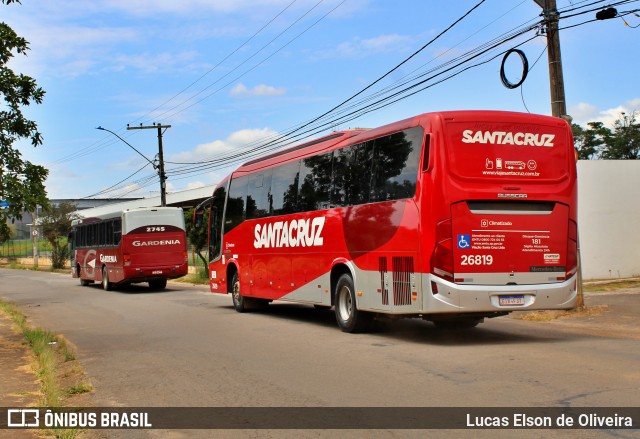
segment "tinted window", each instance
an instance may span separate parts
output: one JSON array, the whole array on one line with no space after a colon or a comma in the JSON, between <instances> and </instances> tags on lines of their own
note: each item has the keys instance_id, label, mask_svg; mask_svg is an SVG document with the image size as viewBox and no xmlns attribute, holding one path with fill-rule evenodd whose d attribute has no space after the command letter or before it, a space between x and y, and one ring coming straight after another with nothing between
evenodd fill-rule
<instances>
[{"instance_id":1,"label":"tinted window","mask_svg":"<svg viewBox=\"0 0 640 439\"><path fill-rule=\"evenodd\" d=\"M242 222L245 218L245 201L247 193L248 181L248 176L243 176L232 180L230 185L229 194L226 207L226 221L224 227L225 234L230 231Z\"/></svg>"},{"instance_id":2,"label":"tinted window","mask_svg":"<svg viewBox=\"0 0 640 439\"><path fill-rule=\"evenodd\" d=\"M222 218L226 194L226 190L225 187L219 187L214 191L210 216L210 228L209 257L210 261L218 258L221 254L222 226Z\"/></svg>"},{"instance_id":3,"label":"tinted window","mask_svg":"<svg viewBox=\"0 0 640 439\"><path fill-rule=\"evenodd\" d=\"M281 215L293 213L297 212L297 198L299 174L300 164L300 160L279 166L273 169L272 183L271 186L273 215Z\"/></svg>"},{"instance_id":4,"label":"tinted window","mask_svg":"<svg viewBox=\"0 0 640 439\"><path fill-rule=\"evenodd\" d=\"M270 215L272 210L271 181L272 179L271 170L267 170L267 171L254 174L249 177L247 201L247 219L262 218Z\"/></svg>"},{"instance_id":5,"label":"tinted window","mask_svg":"<svg viewBox=\"0 0 640 439\"><path fill-rule=\"evenodd\" d=\"M373 149L373 142L364 142L334 151L333 176L332 204L335 206L344 206L368 203L370 198L371 178L371 172Z\"/></svg>"},{"instance_id":6,"label":"tinted window","mask_svg":"<svg viewBox=\"0 0 640 439\"><path fill-rule=\"evenodd\" d=\"M114 240L113 244L115 245L119 245L121 237L122 222L122 218L117 218L114 222Z\"/></svg>"},{"instance_id":7,"label":"tinted window","mask_svg":"<svg viewBox=\"0 0 640 439\"><path fill-rule=\"evenodd\" d=\"M334 151L333 164L333 185L331 195L331 203L333 207L345 206L349 197L350 177L350 166L352 154L352 148L349 147Z\"/></svg>"},{"instance_id":8,"label":"tinted window","mask_svg":"<svg viewBox=\"0 0 640 439\"><path fill-rule=\"evenodd\" d=\"M298 207L300 211L309 211L325 209L329 208L332 177L332 153L330 153L304 159L303 158L300 170L300 183L298 195Z\"/></svg>"},{"instance_id":9,"label":"tinted window","mask_svg":"<svg viewBox=\"0 0 640 439\"><path fill-rule=\"evenodd\" d=\"M414 197L416 189L416 182L423 135L422 127L417 127L374 140L373 171L371 193L371 201L382 201Z\"/></svg>"}]
</instances>

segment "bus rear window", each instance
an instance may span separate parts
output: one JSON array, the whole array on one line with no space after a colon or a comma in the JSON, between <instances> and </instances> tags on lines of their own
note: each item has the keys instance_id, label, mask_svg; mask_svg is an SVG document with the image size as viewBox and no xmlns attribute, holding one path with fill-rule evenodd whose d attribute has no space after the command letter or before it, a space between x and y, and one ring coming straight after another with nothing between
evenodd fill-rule
<instances>
[{"instance_id":1,"label":"bus rear window","mask_svg":"<svg viewBox=\"0 0 640 439\"><path fill-rule=\"evenodd\" d=\"M524 180L535 182L554 182L567 177L569 173L569 167L573 159L572 145L568 145L569 140L561 126L496 122L480 123L479 122L449 122L446 129L449 166L452 174L463 179Z\"/></svg>"}]
</instances>

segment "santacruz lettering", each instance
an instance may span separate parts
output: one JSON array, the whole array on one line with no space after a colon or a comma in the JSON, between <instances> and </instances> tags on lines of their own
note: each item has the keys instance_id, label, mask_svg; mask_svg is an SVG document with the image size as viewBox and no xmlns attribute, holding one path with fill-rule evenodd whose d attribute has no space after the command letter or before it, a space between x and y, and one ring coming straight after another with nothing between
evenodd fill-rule
<instances>
[{"instance_id":1,"label":"santacruz lettering","mask_svg":"<svg viewBox=\"0 0 640 439\"><path fill-rule=\"evenodd\" d=\"M465 130L462 134L462 143L476 143L487 144L506 145L529 146L535 146L554 147L555 134L540 134L517 132L517 133L497 131L479 131Z\"/></svg>"},{"instance_id":2,"label":"santacruz lettering","mask_svg":"<svg viewBox=\"0 0 640 439\"><path fill-rule=\"evenodd\" d=\"M137 240L132 242L133 246L139 247L144 246L155 246L168 245L181 244L180 240L167 240L145 241L141 241Z\"/></svg>"},{"instance_id":3,"label":"santacruz lettering","mask_svg":"<svg viewBox=\"0 0 640 439\"><path fill-rule=\"evenodd\" d=\"M323 246L323 238L322 233L325 221L325 217L317 217L312 219L305 219L286 221L280 221L268 224L256 224L254 231L254 246L256 249L265 248L300 247Z\"/></svg>"}]
</instances>

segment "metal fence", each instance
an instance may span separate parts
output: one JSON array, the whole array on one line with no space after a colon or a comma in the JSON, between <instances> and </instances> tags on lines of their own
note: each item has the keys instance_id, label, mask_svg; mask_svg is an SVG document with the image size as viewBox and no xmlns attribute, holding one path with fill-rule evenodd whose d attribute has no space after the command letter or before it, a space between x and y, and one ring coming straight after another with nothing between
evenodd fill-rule
<instances>
[{"instance_id":1,"label":"metal fence","mask_svg":"<svg viewBox=\"0 0 640 439\"><path fill-rule=\"evenodd\" d=\"M0 262L8 263L9 262L17 262L26 265L33 264L34 249L32 240L27 239L21 240L10 240L4 243L0 244ZM51 266L51 244L46 240L38 240L38 256L39 258L38 265L44 267ZM205 268L202 261L195 251L193 246L188 244L188 254L190 270L192 272L196 270ZM202 253L207 260L208 255L206 251Z\"/></svg>"}]
</instances>

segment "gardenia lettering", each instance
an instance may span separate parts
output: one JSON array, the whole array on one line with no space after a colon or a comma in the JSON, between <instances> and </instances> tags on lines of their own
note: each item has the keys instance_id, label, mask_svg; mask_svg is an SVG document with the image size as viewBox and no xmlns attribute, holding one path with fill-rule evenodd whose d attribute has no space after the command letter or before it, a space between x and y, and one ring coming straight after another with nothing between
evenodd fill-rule
<instances>
[{"instance_id":1,"label":"gardenia lettering","mask_svg":"<svg viewBox=\"0 0 640 439\"><path fill-rule=\"evenodd\" d=\"M535 146L554 147L553 141L556 135L552 134L540 134L517 132L517 133L497 131L479 131L465 130L462 134L462 143L477 143L486 144L507 145L530 146Z\"/></svg>"},{"instance_id":2,"label":"gardenia lettering","mask_svg":"<svg viewBox=\"0 0 640 439\"><path fill-rule=\"evenodd\" d=\"M136 240L132 242L133 246L139 247L144 246L153 246L168 245L181 244L180 240L175 239L177 240L166 240L146 241L142 241Z\"/></svg>"},{"instance_id":3,"label":"gardenia lettering","mask_svg":"<svg viewBox=\"0 0 640 439\"><path fill-rule=\"evenodd\" d=\"M323 238L322 233L325 221L325 217L317 217L312 219L304 219L288 221L280 221L268 224L256 224L254 231L254 245L255 249L268 248L295 247L323 246Z\"/></svg>"}]
</instances>

